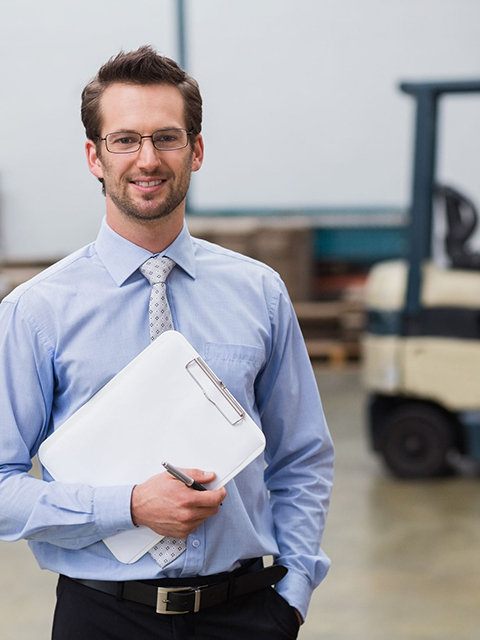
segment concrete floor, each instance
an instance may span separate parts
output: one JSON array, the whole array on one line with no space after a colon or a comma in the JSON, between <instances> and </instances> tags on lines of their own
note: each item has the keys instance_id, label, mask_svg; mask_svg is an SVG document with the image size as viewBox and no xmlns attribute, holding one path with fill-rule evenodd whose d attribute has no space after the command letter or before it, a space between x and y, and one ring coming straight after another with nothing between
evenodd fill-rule
<instances>
[{"instance_id":1,"label":"concrete floor","mask_svg":"<svg viewBox=\"0 0 480 640\"><path fill-rule=\"evenodd\" d=\"M477 640L480 636L480 529L478 515L480 511L480 479L465 477L426 482L402 482L389 477L377 459L368 451L363 424L363 398L358 370L335 372L318 368L316 373L337 450L336 476L333 500L323 546L332 559L332 569L324 582L314 594L308 618L300 633L300 640L466 640ZM0 542L0 640L48 640L54 603L55 576L39 570L25 542L10 544Z\"/></svg>"}]
</instances>

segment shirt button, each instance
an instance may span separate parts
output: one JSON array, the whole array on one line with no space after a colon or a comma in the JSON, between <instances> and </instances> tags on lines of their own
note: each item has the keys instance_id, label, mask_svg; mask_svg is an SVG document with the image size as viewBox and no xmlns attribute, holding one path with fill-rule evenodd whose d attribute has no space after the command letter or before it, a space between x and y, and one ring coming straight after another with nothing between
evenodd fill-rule
<instances>
[{"instance_id":1,"label":"shirt button","mask_svg":"<svg viewBox=\"0 0 480 640\"><path fill-rule=\"evenodd\" d=\"M200 545L201 544L199 540L198 539L194 539L196 540L193 540L192 545L193 547L198 548Z\"/></svg>"}]
</instances>

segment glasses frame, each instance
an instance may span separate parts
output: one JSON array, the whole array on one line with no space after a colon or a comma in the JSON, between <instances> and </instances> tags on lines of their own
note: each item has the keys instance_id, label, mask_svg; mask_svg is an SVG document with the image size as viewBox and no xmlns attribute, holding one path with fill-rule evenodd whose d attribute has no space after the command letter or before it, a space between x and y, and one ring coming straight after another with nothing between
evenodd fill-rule
<instances>
[{"instance_id":1,"label":"glasses frame","mask_svg":"<svg viewBox=\"0 0 480 640\"><path fill-rule=\"evenodd\" d=\"M182 149L187 147L189 143L188 135L194 135L193 131L187 131L185 128L171 127L170 128L162 129L154 131L151 135L144 136L132 131L120 131L108 133L105 137L96 136L97 139L105 142L106 151L115 155L123 155L138 152L141 148L143 139L150 138L155 149L159 151L173 151ZM138 148L132 151L113 151L108 148L107 140L108 136L117 134L119 133L125 133L134 134L140 136L140 139ZM187 141L183 146L167 149L161 149L156 146L153 137L157 133L164 131L184 131L187 136Z\"/></svg>"}]
</instances>

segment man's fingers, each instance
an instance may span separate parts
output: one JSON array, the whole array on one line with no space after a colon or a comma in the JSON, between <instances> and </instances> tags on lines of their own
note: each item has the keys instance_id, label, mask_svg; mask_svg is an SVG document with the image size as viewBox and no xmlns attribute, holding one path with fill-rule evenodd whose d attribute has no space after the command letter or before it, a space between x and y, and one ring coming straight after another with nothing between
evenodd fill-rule
<instances>
[{"instance_id":1,"label":"man's fingers","mask_svg":"<svg viewBox=\"0 0 480 640\"><path fill-rule=\"evenodd\" d=\"M203 484L207 484L211 482L215 479L215 473L211 471L205 471L197 469L184 469L180 469L185 472L189 476L197 482Z\"/></svg>"},{"instance_id":2,"label":"man's fingers","mask_svg":"<svg viewBox=\"0 0 480 640\"><path fill-rule=\"evenodd\" d=\"M134 488L132 492L131 503L132 522L137 525L144 525L157 532L169 535L184 537L190 533L204 520L216 514L220 505L226 496L226 489L208 490L208 485L215 477L214 473L196 469L181 469L197 482L206 485L207 491L200 491L190 488L167 472L160 473Z\"/></svg>"},{"instance_id":3,"label":"man's fingers","mask_svg":"<svg viewBox=\"0 0 480 640\"><path fill-rule=\"evenodd\" d=\"M209 507L219 506L226 496L226 490L223 488L216 490L208 490L208 484L212 482L215 478L215 473L210 471L206 471L193 468L193 469L182 468L180 469L198 483L206 486L208 492L196 492L193 495L185 494L190 498L189 503L194 503L201 507L209 508Z\"/></svg>"}]
</instances>

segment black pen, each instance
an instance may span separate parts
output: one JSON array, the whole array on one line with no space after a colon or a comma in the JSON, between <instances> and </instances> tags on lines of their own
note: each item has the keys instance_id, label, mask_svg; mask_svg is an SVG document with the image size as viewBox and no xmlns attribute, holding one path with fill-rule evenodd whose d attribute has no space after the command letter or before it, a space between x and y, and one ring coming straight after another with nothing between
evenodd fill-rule
<instances>
[{"instance_id":1,"label":"black pen","mask_svg":"<svg viewBox=\"0 0 480 640\"><path fill-rule=\"evenodd\" d=\"M161 462L166 471L174 477L185 484L186 486L198 491L206 491L207 489L185 473L176 467L172 465L167 462Z\"/></svg>"}]
</instances>

